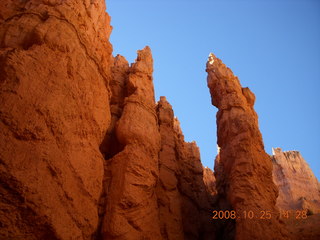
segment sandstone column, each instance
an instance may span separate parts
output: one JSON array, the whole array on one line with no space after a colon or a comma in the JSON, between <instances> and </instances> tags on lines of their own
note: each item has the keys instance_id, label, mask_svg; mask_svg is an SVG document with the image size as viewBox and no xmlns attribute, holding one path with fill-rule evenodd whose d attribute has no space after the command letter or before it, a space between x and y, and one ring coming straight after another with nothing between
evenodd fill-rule
<instances>
[{"instance_id":1,"label":"sandstone column","mask_svg":"<svg viewBox=\"0 0 320 240\"><path fill-rule=\"evenodd\" d=\"M220 203L227 209L237 211L238 218L235 221L235 239L243 240L252 239L285 239L282 227L279 222L279 212L275 206L278 193L277 189L272 180L272 163L269 155L265 152L261 134L259 130L258 121L258 117L254 109L255 95L247 88L242 88L237 77L233 75L232 71L223 64L221 60L210 54L206 67L208 75L207 81L210 91L213 105L219 109L217 116L217 128L218 144L220 151L215 167L217 180L217 188L220 199ZM250 211L253 213L253 219L249 219L252 215ZM270 215L266 214L270 210Z\"/></svg>"},{"instance_id":2,"label":"sandstone column","mask_svg":"<svg viewBox=\"0 0 320 240\"><path fill-rule=\"evenodd\" d=\"M117 141L123 146L123 150L107 160L107 167L110 171L109 179L108 183L106 212L103 220L102 233L104 239L121 239L125 240L132 239L161 239L159 223L157 199L155 192L155 188L159 174L158 167L158 153L160 149L160 137L157 119L152 78L153 66L153 61L150 48L147 47L142 50L138 51L138 56L135 63L133 63L129 70L128 82L125 84L126 88L126 97L123 104L123 111L120 118L116 124L115 131Z\"/></svg>"}]
</instances>

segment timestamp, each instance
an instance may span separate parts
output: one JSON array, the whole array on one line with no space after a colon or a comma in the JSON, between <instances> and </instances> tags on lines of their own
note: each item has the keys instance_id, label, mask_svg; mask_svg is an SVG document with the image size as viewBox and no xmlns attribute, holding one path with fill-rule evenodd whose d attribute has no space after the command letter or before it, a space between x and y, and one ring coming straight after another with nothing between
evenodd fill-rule
<instances>
[{"instance_id":1,"label":"timestamp","mask_svg":"<svg viewBox=\"0 0 320 240\"><path fill-rule=\"evenodd\" d=\"M299 220L300 219L306 219L307 217L307 211L305 210L292 210L280 211L280 216L278 211L276 214L271 211L267 210L256 211L248 210L241 211L241 212L233 210L227 210L221 211L216 210L212 211L213 214L212 219L218 220L218 219L222 220L223 219L248 219L267 220L271 219L275 217L284 218L288 219L291 218Z\"/></svg>"},{"instance_id":2,"label":"timestamp","mask_svg":"<svg viewBox=\"0 0 320 240\"><path fill-rule=\"evenodd\" d=\"M259 211L258 213L251 210L247 211L243 211L239 212L240 211L231 210L219 211L216 210L212 211L213 215L212 219L262 219L260 220L266 219L270 219L272 218L272 214L271 211Z\"/></svg>"}]
</instances>

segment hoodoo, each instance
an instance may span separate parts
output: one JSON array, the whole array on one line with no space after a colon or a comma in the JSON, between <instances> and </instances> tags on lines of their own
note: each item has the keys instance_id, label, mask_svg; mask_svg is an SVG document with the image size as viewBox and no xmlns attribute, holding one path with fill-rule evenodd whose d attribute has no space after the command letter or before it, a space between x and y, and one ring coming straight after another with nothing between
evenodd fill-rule
<instances>
[{"instance_id":1,"label":"hoodoo","mask_svg":"<svg viewBox=\"0 0 320 240\"><path fill-rule=\"evenodd\" d=\"M224 229L223 239L233 238L240 239L261 239L262 235L264 239L285 239L283 227L279 222L279 211L275 206L278 192L272 178L272 162L270 156L265 152L261 134L258 125L258 118L254 109L255 95L247 88L242 88L238 79L226 65L211 53L206 66L206 70L208 74L207 81L212 100L212 104L218 108L217 119L217 129L218 145L220 149L219 155L216 160L215 168L217 181L217 188L221 210L232 210L236 211L237 216L234 227L229 221L229 226ZM234 234L229 233L233 228Z\"/></svg>"}]
</instances>

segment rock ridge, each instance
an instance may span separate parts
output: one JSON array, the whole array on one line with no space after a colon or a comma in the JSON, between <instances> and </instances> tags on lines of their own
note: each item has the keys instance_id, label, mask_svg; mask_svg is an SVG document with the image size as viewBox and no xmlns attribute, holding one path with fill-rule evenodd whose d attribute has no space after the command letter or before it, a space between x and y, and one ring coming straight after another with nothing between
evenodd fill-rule
<instances>
[{"instance_id":1,"label":"rock ridge","mask_svg":"<svg viewBox=\"0 0 320 240\"><path fill-rule=\"evenodd\" d=\"M277 206L283 210L299 210L303 209L309 212L307 214L313 214L320 213L320 185L309 166L302 156L299 151L284 151L280 148L273 148L273 154L271 157L273 161L273 177L274 181L279 188L279 196L277 200Z\"/></svg>"}]
</instances>

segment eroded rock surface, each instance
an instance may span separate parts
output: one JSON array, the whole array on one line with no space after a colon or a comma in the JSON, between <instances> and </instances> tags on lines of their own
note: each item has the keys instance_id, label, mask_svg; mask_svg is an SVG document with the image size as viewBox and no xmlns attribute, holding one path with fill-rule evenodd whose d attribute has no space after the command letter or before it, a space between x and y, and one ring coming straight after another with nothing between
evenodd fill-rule
<instances>
[{"instance_id":1,"label":"eroded rock surface","mask_svg":"<svg viewBox=\"0 0 320 240\"><path fill-rule=\"evenodd\" d=\"M107 160L106 173L106 201L105 214L102 229L103 239L144 239L212 239L214 228L211 218L211 210L213 206L213 195L207 192L203 178L203 169L200 159L199 149L194 142L190 143L185 142L178 120L174 116L172 108L164 96L160 100L156 106L154 102L152 80L152 64L150 48L146 48L139 52L136 62L128 70L125 63L121 72L127 72L128 77L120 77L128 81L123 85L126 86L123 112L118 120L114 125L115 141L122 144L123 148L111 158ZM128 104L135 104L129 109L131 114L124 115ZM147 70L143 72L132 68L136 66L140 66ZM137 111L140 107L142 111ZM159 141L155 141L157 136ZM150 97L146 97L149 93Z\"/></svg>"},{"instance_id":2,"label":"eroded rock surface","mask_svg":"<svg viewBox=\"0 0 320 240\"><path fill-rule=\"evenodd\" d=\"M160 136L158 128L157 117L155 108L154 91L152 79L153 63L150 48L146 48L138 52L138 56L136 62L129 68L126 86L126 98L124 99L123 108L121 115L115 126L115 134L118 142L123 146L123 150L107 160L107 169L111 172L108 172L106 209L102 228L102 232L104 239L161 239L159 224L157 198L155 192L155 188L159 174L158 165L158 153L160 149Z\"/></svg>"},{"instance_id":3,"label":"eroded rock surface","mask_svg":"<svg viewBox=\"0 0 320 240\"><path fill-rule=\"evenodd\" d=\"M214 223L212 220L212 210L213 208L212 195L206 191L206 187L203 178L203 167L200 161L200 154L199 149L195 142L184 142L184 138L181 131L179 121L175 119L174 125L177 136L177 154L181 171L179 178L179 190L182 196L182 204L181 206L182 210L183 226L185 239L214 239L213 235L214 229Z\"/></svg>"},{"instance_id":4,"label":"eroded rock surface","mask_svg":"<svg viewBox=\"0 0 320 240\"><path fill-rule=\"evenodd\" d=\"M165 97L161 97L157 108L161 138L161 150L159 156L159 168L160 172L157 190L162 239L188 239L192 240L199 239L213 239L214 224L211 218L211 212L213 208L213 194L208 192L204 181L204 171L200 159L199 149L195 142L185 142L178 119L174 117L173 111L171 106L167 101Z\"/></svg>"},{"instance_id":5,"label":"eroded rock surface","mask_svg":"<svg viewBox=\"0 0 320 240\"><path fill-rule=\"evenodd\" d=\"M167 101L165 97L161 97L157 107L157 113L159 120L159 128L161 136L161 149L159 153L159 180L157 186L157 193L159 210L160 226L161 234L163 239L175 239L180 240L184 239L183 224L183 218L181 210L181 197L178 186L178 176L180 173L180 168L176 152L176 147L177 143L176 138L176 133L174 130L174 113L171 106Z\"/></svg>"},{"instance_id":6,"label":"eroded rock surface","mask_svg":"<svg viewBox=\"0 0 320 240\"><path fill-rule=\"evenodd\" d=\"M290 151L284 152L279 148L275 148L272 155L273 165L273 177L274 181L279 188L279 196L277 200L277 206L283 210L293 210L302 209L307 210L309 214L313 214L320 213L320 185L307 163L298 151Z\"/></svg>"},{"instance_id":7,"label":"eroded rock surface","mask_svg":"<svg viewBox=\"0 0 320 240\"><path fill-rule=\"evenodd\" d=\"M108 40L111 29L108 16L105 12L105 1L50 1L44 0L18 1L2 0L0 8L0 182L0 239L90 239L96 230L98 223L98 202L102 188L103 168L103 157L99 150L99 146L110 123L110 109L108 83L111 77L112 55L112 48Z\"/></svg>"},{"instance_id":8,"label":"eroded rock surface","mask_svg":"<svg viewBox=\"0 0 320 240\"><path fill-rule=\"evenodd\" d=\"M217 188L219 196L220 206L223 210L235 210L242 219L236 219L234 229L234 233L230 234L232 228L230 221L221 236L224 239L232 238L239 239L261 239L261 235L265 239L286 239L283 227L279 222L279 212L275 206L278 193L277 189L272 179L272 161L268 154L264 151L264 147L260 131L258 125L258 117L253 108L255 97L253 93L247 88L242 88L237 77L233 75L232 71L223 64L221 60L210 54L206 69L208 73L207 83L212 97L212 104L219 109L217 116L217 127L218 145L220 148L220 153L216 161L215 170L217 173ZM260 219L263 210L271 212L271 219ZM255 216L259 219L244 219L244 214L252 211Z\"/></svg>"},{"instance_id":9,"label":"eroded rock surface","mask_svg":"<svg viewBox=\"0 0 320 240\"><path fill-rule=\"evenodd\" d=\"M194 143L185 143L180 127L176 124L170 104L163 98L156 105L152 80L153 62L149 46L139 51L136 62L131 65L121 56L112 57L112 47L108 40L111 30L109 17L105 12L105 1L62 1L32 0L28 1L3 1L0 10L0 121L0 239L25 239L196 239L210 235L210 198L204 186L199 151Z\"/></svg>"},{"instance_id":10,"label":"eroded rock surface","mask_svg":"<svg viewBox=\"0 0 320 240\"><path fill-rule=\"evenodd\" d=\"M203 180L207 189L207 192L213 196L217 194L216 187L216 179L214 173L210 168L206 167L204 168L203 169Z\"/></svg>"}]
</instances>

